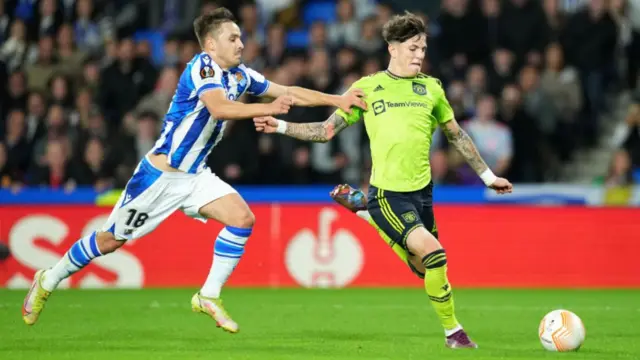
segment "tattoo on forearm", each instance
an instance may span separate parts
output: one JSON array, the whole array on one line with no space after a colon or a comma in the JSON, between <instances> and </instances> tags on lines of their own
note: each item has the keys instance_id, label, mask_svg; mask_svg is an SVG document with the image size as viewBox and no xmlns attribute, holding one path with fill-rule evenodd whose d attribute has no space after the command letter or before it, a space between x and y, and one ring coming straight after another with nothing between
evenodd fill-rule
<instances>
[{"instance_id":1,"label":"tattoo on forearm","mask_svg":"<svg viewBox=\"0 0 640 360\"><path fill-rule=\"evenodd\" d=\"M288 123L285 135L301 140L316 142L327 142L334 136L348 126L344 118L336 114L334 114L323 122L307 123Z\"/></svg>"},{"instance_id":2,"label":"tattoo on forearm","mask_svg":"<svg viewBox=\"0 0 640 360\"><path fill-rule=\"evenodd\" d=\"M458 127L458 131L455 133L445 125L442 130L450 143L459 151L473 170L478 174L480 174L489 168L479 153L471 138L463 129Z\"/></svg>"}]
</instances>

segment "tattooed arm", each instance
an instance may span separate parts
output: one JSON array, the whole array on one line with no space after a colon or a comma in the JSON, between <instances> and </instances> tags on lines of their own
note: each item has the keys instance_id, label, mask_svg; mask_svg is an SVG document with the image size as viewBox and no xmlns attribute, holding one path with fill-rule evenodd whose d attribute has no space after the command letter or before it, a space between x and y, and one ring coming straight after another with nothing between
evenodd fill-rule
<instances>
[{"instance_id":1,"label":"tattooed arm","mask_svg":"<svg viewBox=\"0 0 640 360\"><path fill-rule=\"evenodd\" d=\"M442 127L443 132L451 145L453 145L459 153L463 156L466 161L475 172L484 179L489 175L482 175L485 174L489 174L495 177L479 153L475 145L470 137L459 125L455 119L453 119L445 123Z\"/></svg>"},{"instance_id":2,"label":"tattooed arm","mask_svg":"<svg viewBox=\"0 0 640 360\"><path fill-rule=\"evenodd\" d=\"M493 189L500 194L511 193L513 188L512 184L506 179L498 177L493 173L482 158L472 140L466 132L460 127L455 119L453 119L443 124L442 129L450 144L454 146L470 166L479 176L487 186Z\"/></svg>"},{"instance_id":3,"label":"tattooed arm","mask_svg":"<svg viewBox=\"0 0 640 360\"><path fill-rule=\"evenodd\" d=\"M268 133L274 133L278 132L291 137L301 140L315 142L326 142L330 140L337 134L348 126L347 121L337 113L333 113L328 119L323 122L307 123L292 123L270 117L255 118L254 121L257 131Z\"/></svg>"}]
</instances>

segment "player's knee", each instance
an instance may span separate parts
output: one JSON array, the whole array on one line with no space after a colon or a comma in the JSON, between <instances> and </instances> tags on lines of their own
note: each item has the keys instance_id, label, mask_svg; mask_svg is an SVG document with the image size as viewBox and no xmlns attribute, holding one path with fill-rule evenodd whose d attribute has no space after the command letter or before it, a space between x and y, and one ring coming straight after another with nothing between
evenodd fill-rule
<instances>
[{"instance_id":1,"label":"player's knee","mask_svg":"<svg viewBox=\"0 0 640 360\"><path fill-rule=\"evenodd\" d=\"M423 227L418 227L409 233L406 240L406 245L409 251L416 256L420 258L423 258L434 251L442 249L441 245L434 235L432 234Z\"/></svg>"},{"instance_id":2,"label":"player's knee","mask_svg":"<svg viewBox=\"0 0 640 360\"><path fill-rule=\"evenodd\" d=\"M106 254L113 252L119 248L124 244L124 241L117 240L113 234L109 232L98 232L96 235L96 240L98 248L101 254L105 255Z\"/></svg>"},{"instance_id":3,"label":"player's knee","mask_svg":"<svg viewBox=\"0 0 640 360\"><path fill-rule=\"evenodd\" d=\"M243 211L238 213L237 215L233 217L228 225L235 227L242 228L252 228L255 223L255 215L249 210Z\"/></svg>"}]
</instances>

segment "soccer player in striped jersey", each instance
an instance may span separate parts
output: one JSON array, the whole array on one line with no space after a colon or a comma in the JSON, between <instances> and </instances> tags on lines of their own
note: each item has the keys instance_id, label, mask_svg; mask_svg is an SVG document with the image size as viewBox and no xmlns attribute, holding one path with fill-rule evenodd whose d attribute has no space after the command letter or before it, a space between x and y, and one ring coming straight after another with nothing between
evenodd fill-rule
<instances>
[{"instance_id":1,"label":"soccer player in striped jersey","mask_svg":"<svg viewBox=\"0 0 640 360\"><path fill-rule=\"evenodd\" d=\"M240 29L228 9L220 8L213 12L199 16L194 23L194 29L203 50L189 62L181 76L171 104L165 117L162 132L154 147L140 162L103 228L78 240L52 268L37 271L23 306L23 320L29 325L36 323L49 296L61 281L85 267L94 259L112 252L122 246L127 240L140 238L152 231L177 209L189 216L202 221L213 219L225 225L215 240L212 266L203 286L191 299L192 310L211 316L218 326L231 333L238 332L239 326L224 309L220 296L221 289L241 258L254 223L254 216L242 197L229 185L216 176L206 165L206 160L212 150L221 139L227 121L287 113L292 105L307 106L334 106L349 112L352 107L367 108L357 89L342 96L326 94L298 87L287 87L268 81L260 74L241 63L242 42ZM272 103L245 104L234 101L245 93L276 98ZM189 239L176 239L176 246L187 246Z\"/></svg>"}]
</instances>

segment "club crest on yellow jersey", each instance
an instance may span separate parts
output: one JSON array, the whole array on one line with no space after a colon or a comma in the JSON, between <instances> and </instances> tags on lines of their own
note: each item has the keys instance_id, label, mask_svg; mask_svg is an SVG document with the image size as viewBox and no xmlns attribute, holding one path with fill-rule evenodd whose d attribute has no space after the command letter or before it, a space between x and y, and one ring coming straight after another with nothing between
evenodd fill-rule
<instances>
[{"instance_id":1,"label":"club crest on yellow jersey","mask_svg":"<svg viewBox=\"0 0 640 360\"><path fill-rule=\"evenodd\" d=\"M419 95L426 95L427 91L426 86L423 84L418 83L416 82L412 82L412 84L413 92Z\"/></svg>"}]
</instances>

